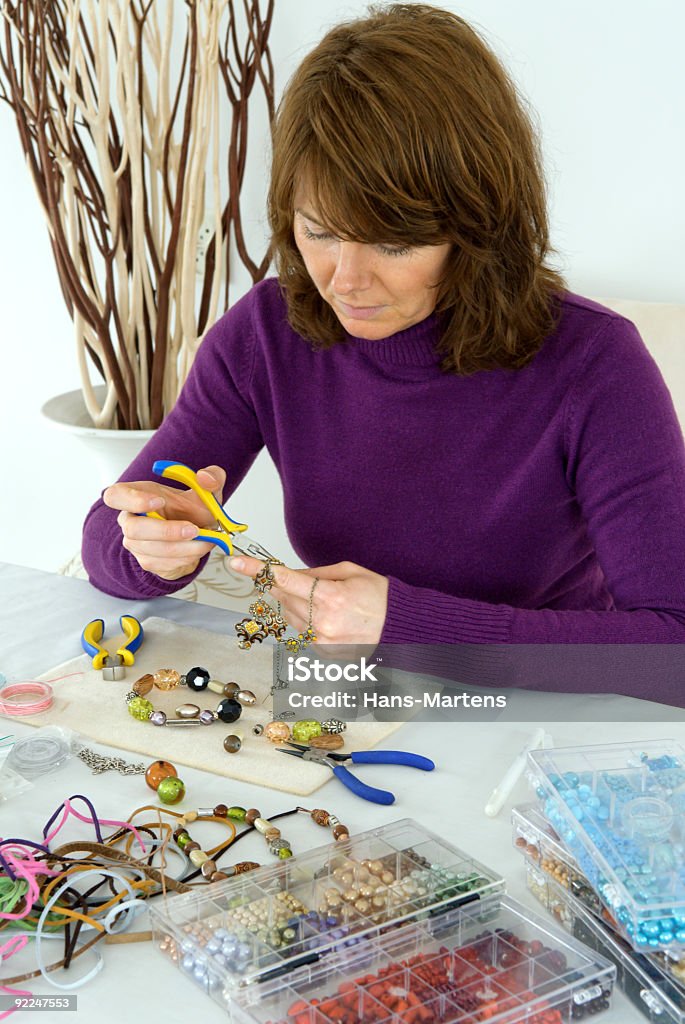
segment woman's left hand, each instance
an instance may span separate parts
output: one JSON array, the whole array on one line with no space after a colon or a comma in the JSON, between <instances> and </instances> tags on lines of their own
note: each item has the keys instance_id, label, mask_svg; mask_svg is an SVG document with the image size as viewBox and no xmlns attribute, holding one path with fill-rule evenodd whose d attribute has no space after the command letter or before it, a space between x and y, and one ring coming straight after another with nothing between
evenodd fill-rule
<instances>
[{"instance_id":1,"label":"woman's left hand","mask_svg":"<svg viewBox=\"0 0 685 1024\"><path fill-rule=\"evenodd\" d=\"M304 632L308 625L310 596L315 577L319 580L314 591L312 603L312 623L318 644L332 644L377 645L380 639L387 611L388 579L351 562L342 562L334 565L298 570L278 565L271 567L276 583L266 595L281 603L284 615L290 626L298 632ZM253 577L265 566L261 560L236 555L230 561L231 568L244 575Z\"/></svg>"}]
</instances>

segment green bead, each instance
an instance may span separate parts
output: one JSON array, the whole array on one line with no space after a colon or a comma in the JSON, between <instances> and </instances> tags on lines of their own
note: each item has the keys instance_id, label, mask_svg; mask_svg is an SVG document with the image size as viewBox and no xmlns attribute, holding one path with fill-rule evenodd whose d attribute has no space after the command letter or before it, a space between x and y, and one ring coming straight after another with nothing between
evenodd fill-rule
<instances>
[{"instance_id":1,"label":"green bead","mask_svg":"<svg viewBox=\"0 0 685 1024\"><path fill-rule=\"evenodd\" d=\"M291 849L285 847L278 850L278 857L281 859L287 859L293 856Z\"/></svg>"},{"instance_id":2,"label":"green bead","mask_svg":"<svg viewBox=\"0 0 685 1024\"><path fill-rule=\"evenodd\" d=\"M228 808L227 813L227 817L234 820L241 821L241 822L245 820L247 812L245 808L237 806L233 806Z\"/></svg>"},{"instance_id":3,"label":"green bead","mask_svg":"<svg viewBox=\"0 0 685 1024\"><path fill-rule=\"evenodd\" d=\"M313 720L301 720L294 723L292 727L292 737L294 741L306 744L313 738L322 734L323 730L320 722Z\"/></svg>"},{"instance_id":4,"label":"green bead","mask_svg":"<svg viewBox=\"0 0 685 1024\"><path fill-rule=\"evenodd\" d=\"M177 837L176 843L180 849L184 849L187 844L192 840L190 836L186 831Z\"/></svg>"},{"instance_id":5,"label":"green bead","mask_svg":"<svg viewBox=\"0 0 685 1024\"><path fill-rule=\"evenodd\" d=\"M160 782L157 791L157 796L162 803L169 804L175 804L181 801L185 795L185 787L183 782L177 777L167 777Z\"/></svg>"},{"instance_id":6,"label":"green bead","mask_svg":"<svg viewBox=\"0 0 685 1024\"><path fill-rule=\"evenodd\" d=\"M142 721L147 721L154 710L153 704L145 698L139 696L131 699L128 703L128 711L133 717Z\"/></svg>"}]
</instances>

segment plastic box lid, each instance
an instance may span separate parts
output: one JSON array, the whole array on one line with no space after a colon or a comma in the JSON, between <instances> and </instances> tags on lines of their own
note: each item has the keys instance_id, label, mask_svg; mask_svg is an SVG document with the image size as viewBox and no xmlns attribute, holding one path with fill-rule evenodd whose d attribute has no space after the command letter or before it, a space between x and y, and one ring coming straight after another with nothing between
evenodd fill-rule
<instances>
[{"instance_id":1,"label":"plastic box lid","mask_svg":"<svg viewBox=\"0 0 685 1024\"><path fill-rule=\"evenodd\" d=\"M158 946L187 974L191 974L200 985L204 976L211 975L213 989L230 990L283 975L342 949L347 953L364 939L407 922L504 890L503 878L451 844L407 818L224 881L202 886L190 893L170 896L150 906L151 922Z\"/></svg>"},{"instance_id":2,"label":"plastic box lid","mask_svg":"<svg viewBox=\"0 0 685 1024\"><path fill-rule=\"evenodd\" d=\"M685 949L685 748L675 740L652 741L566 748L529 752L528 773L544 814L566 849L617 922L618 928L636 950Z\"/></svg>"}]
</instances>

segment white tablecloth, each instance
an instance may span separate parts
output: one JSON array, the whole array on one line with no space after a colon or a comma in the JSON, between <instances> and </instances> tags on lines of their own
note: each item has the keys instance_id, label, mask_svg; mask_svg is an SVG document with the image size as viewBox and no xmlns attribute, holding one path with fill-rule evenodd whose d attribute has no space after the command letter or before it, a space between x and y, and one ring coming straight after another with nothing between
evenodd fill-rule
<instances>
[{"instance_id":1,"label":"white tablecloth","mask_svg":"<svg viewBox=\"0 0 685 1024\"><path fill-rule=\"evenodd\" d=\"M509 893L538 912L542 910L525 889L522 857L511 846L510 806L530 798L522 779L497 819L488 819L483 812L485 801L531 733L525 708L549 707L548 729L557 745L671 737L685 741L684 714L673 709L617 697L589 698L600 708L615 713L616 721L572 723L573 712L587 709L587 697L535 694L511 702L504 719L494 722L435 723L416 720L405 725L384 745L427 754L438 766L431 775L390 765L359 769L371 784L394 790L399 796L394 806L380 807L356 798L333 779L318 792L311 806L325 807L338 816L353 833L406 817L415 819L505 876ZM230 612L177 600L123 601L101 594L85 582L0 563L0 671L11 681L30 678L77 653L82 625L96 616L115 624L121 614L130 613L141 619L151 614L223 633L235 618ZM146 944L99 946L107 962L93 982L78 990L79 1021L119 1024L125 1013L147 1022L202 1019L205 1024L225 1020L223 1012ZM0 805L0 835L39 839L44 824L65 796L83 792L92 799L101 818L121 818L152 796L140 776L121 776L113 771L95 778L76 757L54 775L38 780L26 796ZM183 771L188 796L180 808L212 806L219 802L258 807L267 816L294 806L297 801L281 793L188 769ZM285 820L283 831L298 851L321 845L328 837L303 816ZM607 1024L634 1024L645 1019L618 993L612 1010L599 1018ZM263 840L253 836L240 845L240 857L264 861ZM2 733L12 732L18 737L33 731L16 719L3 719ZM28 985L36 994L60 994L41 978ZM40 1020L69 1024L70 1016L46 1011ZM641 723L618 721L629 708L644 715ZM84 837L86 826L69 826L64 839ZM2 974L15 973L18 957L3 964ZM146 914L134 927L147 928Z\"/></svg>"}]
</instances>

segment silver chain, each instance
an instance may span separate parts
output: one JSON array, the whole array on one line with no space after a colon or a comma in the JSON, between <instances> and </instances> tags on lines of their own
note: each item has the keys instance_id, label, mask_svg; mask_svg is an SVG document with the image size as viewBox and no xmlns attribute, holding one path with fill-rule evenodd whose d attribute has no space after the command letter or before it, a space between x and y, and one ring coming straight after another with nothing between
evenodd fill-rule
<instances>
[{"instance_id":1,"label":"silver chain","mask_svg":"<svg viewBox=\"0 0 685 1024\"><path fill-rule=\"evenodd\" d=\"M115 770L123 775L144 774L146 770L146 766L142 763L132 764L121 758L102 755L97 753L86 747L82 747L76 754L91 770L95 775L108 771Z\"/></svg>"}]
</instances>

